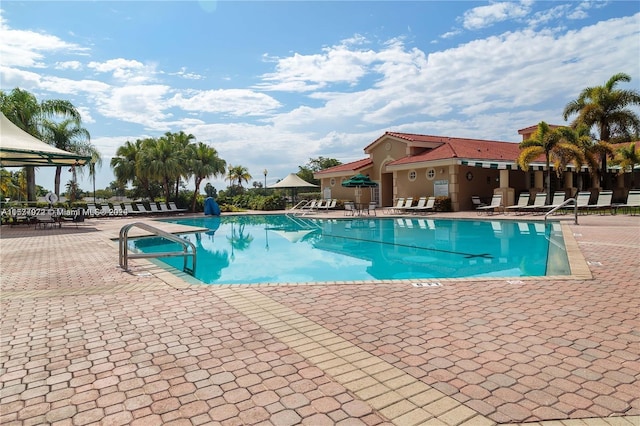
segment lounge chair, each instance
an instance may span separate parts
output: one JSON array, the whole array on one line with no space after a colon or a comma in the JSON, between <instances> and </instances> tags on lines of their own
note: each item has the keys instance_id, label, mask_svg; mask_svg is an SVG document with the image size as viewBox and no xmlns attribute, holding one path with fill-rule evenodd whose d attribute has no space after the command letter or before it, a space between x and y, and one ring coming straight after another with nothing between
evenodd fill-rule
<instances>
[{"instance_id":1,"label":"lounge chair","mask_svg":"<svg viewBox=\"0 0 640 426\"><path fill-rule=\"evenodd\" d=\"M100 209L96 210L96 215L99 216L107 217L111 217L115 216L114 210L107 204L106 203L101 205Z\"/></svg>"},{"instance_id":2,"label":"lounge chair","mask_svg":"<svg viewBox=\"0 0 640 426\"><path fill-rule=\"evenodd\" d=\"M401 208L404 206L404 202L405 198L403 196L402 198L398 198L395 205L385 208L384 212L388 214L391 214L396 212L396 210Z\"/></svg>"},{"instance_id":3,"label":"lounge chair","mask_svg":"<svg viewBox=\"0 0 640 426\"><path fill-rule=\"evenodd\" d=\"M588 212L588 207L591 196L591 192L587 191L582 191L584 192L579 192L576 197L576 201L575 203L577 208L579 212Z\"/></svg>"},{"instance_id":4,"label":"lounge chair","mask_svg":"<svg viewBox=\"0 0 640 426\"><path fill-rule=\"evenodd\" d=\"M614 211L621 209L626 213L634 214L636 210L640 210L640 190L631 190L628 194L626 202L622 204L613 204Z\"/></svg>"},{"instance_id":5,"label":"lounge chair","mask_svg":"<svg viewBox=\"0 0 640 426\"><path fill-rule=\"evenodd\" d=\"M184 212L188 210L185 208L179 208L177 207L175 202L169 202L169 208L174 212Z\"/></svg>"},{"instance_id":6,"label":"lounge chair","mask_svg":"<svg viewBox=\"0 0 640 426\"><path fill-rule=\"evenodd\" d=\"M413 198L411 197L407 197L409 198L405 198L404 203L400 208L396 208L396 213L400 213L406 209L412 206L413 202Z\"/></svg>"},{"instance_id":7,"label":"lounge chair","mask_svg":"<svg viewBox=\"0 0 640 426\"><path fill-rule=\"evenodd\" d=\"M502 204L502 194L494 194L491 201L489 205L477 207L476 210L479 214L486 212L486 214L493 214L496 210L500 211L501 209L504 213L504 207Z\"/></svg>"},{"instance_id":8,"label":"lounge chair","mask_svg":"<svg viewBox=\"0 0 640 426\"><path fill-rule=\"evenodd\" d=\"M153 213L162 213L162 211L160 210L155 202L151 202L149 203L150 207L150 212Z\"/></svg>"},{"instance_id":9,"label":"lounge chair","mask_svg":"<svg viewBox=\"0 0 640 426\"><path fill-rule=\"evenodd\" d=\"M613 192L611 191L602 191L598 194L598 198L594 204L589 204L585 207L590 211L599 211L602 215L605 210L611 209L613 208L612 204L612 200Z\"/></svg>"},{"instance_id":10,"label":"lounge chair","mask_svg":"<svg viewBox=\"0 0 640 426\"><path fill-rule=\"evenodd\" d=\"M419 199L419 201L417 205L406 209L405 211L407 211L415 213L423 213L434 212L435 202L435 197L427 197L426 202L421 204Z\"/></svg>"},{"instance_id":11,"label":"lounge chair","mask_svg":"<svg viewBox=\"0 0 640 426\"><path fill-rule=\"evenodd\" d=\"M43 212L35 215L34 220L35 224L35 228L45 228L48 226L52 228L56 226L60 227L61 223L58 217L54 216L54 214L50 212Z\"/></svg>"},{"instance_id":12,"label":"lounge chair","mask_svg":"<svg viewBox=\"0 0 640 426\"><path fill-rule=\"evenodd\" d=\"M323 207L325 211L327 211L331 209L335 209L337 205L337 199L330 199L332 200L327 200L327 204Z\"/></svg>"},{"instance_id":13,"label":"lounge chair","mask_svg":"<svg viewBox=\"0 0 640 426\"><path fill-rule=\"evenodd\" d=\"M68 223L75 224L77 229L79 223L84 223L85 216L83 210L78 210L73 212L77 214L75 214L70 216L60 216L59 218L60 222L60 226L62 226L62 223Z\"/></svg>"},{"instance_id":14,"label":"lounge chair","mask_svg":"<svg viewBox=\"0 0 640 426\"><path fill-rule=\"evenodd\" d=\"M516 205L508 206L505 207L505 214L508 212L516 212L521 208L526 206L529 204L530 194L527 192L522 192L519 196L518 201Z\"/></svg>"},{"instance_id":15,"label":"lounge chair","mask_svg":"<svg viewBox=\"0 0 640 426\"><path fill-rule=\"evenodd\" d=\"M375 217L376 216L377 216L376 212L377 208L377 203L372 201L372 202L369 203L367 210L367 214L371 215L369 214L373 213Z\"/></svg>"},{"instance_id":16,"label":"lounge chair","mask_svg":"<svg viewBox=\"0 0 640 426\"><path fill-rule=\"evenodd\" d=\"M112 206L112 214L116 216L122 216L126 215L126 211L122 206L122 204L118 203L119 204L113 203Z\"/></svg>"},{"instance_id":17,"label":"lounge chair","mask_svg":"<svg viewBox=\"0 0 640 426\"><path fill-rule=\"evenodd\" d=\"M541 192L536 194L535 198L533 203L525 206L523 206L517 209L517 213L523 214L535 212L538 209L545 205L546 201L547 193Z\"/></svg>"},{"instance_id":18,"label":"lounge chair","mask_svg":"<svg viewBox=\"0 0 640 426\"><path fill-rule=\"evenodd\" d=\"M160 211L164 213L173 213L173 212L168 206L168 205L162 202L160 202L159 205Z\"/></svg>"},{"instance_id":19,"label":"lounge chair","mask_svg":"<svg viewBox=\"0 0 640 426\"><path fill-rule=\"evenodd\" d=\"M557 207L558 207L564 202L565 196L565 192L555 192L551 204L545 205L542 206L536 209L537 212L542 213L550 211Z\"/></svg>"},{"instance_id":20,"label":"lounge chair","mask_svg":"<svg viewBox=\"0 0 640 426\"><path fill-rule=\"evenodd\" d=\"M355 215L355 204L352 202L345 202L344 205L344 215L351 215L351 216Z\"/></svg>"},{"instance_id":21,"label":"lounge chair","mask_svg":"<svg viewBox=\"0 0 640 426\"><path fill-rule=\"evenodd\" d=\"M408 205L410 206L404 206L400 208L399 207L399 211L405 213L403 212L413 211L414 209L423 208L426 204L427 200L426 196L419 198L417 204L414 206Z\"/></svg>"},{"instance_id":22,"label":"lounge chair","mask_svg":"<svg viewBox=\"0 0 640 426\"><path fill-rule=\"evenodd\" d=\"M311 211L316 209L318 204L318 200L314 199L312 200L300 207L301 210Z\"/></svg>"},{"instance_id":23,"label":"lounge chair","mask_svg":"<svg viewBox=\"0 0 640 426\"><path fill-rule=\"evenodd\" d=\"M124 214L126 215L128 214L132 214L137 215L135 214L140 214L143 212L134 209L133 205L130 203L123 203L124 210Z\"/></svg>"},{"instance_id":24,"label":"lounge chair","mask_svg":"<svg viewBox=\"0 0 640 426\"><path fill-rule=\"evenodd\" d=\"M319 200L316 206L316 210L325 209L327 208L330 202L330 199L323 199Z\"/></svg>"},{"instance_id":25,"label":"lounge chair","mask_svg":"<svg viewBox=\"0 0 640 426\"><path fill-rule=\"evenodd\" d=\"M472 198L472 202L474 209L477 209L478 207L482 207L486 206L486 203L482 202L479 196L475 195L470 198Z\"/></svg>"},{"instance_id":26,"label":"lounge chair","mask_svg":"<svg viewBox=\"0 0 640 426\"><path fill-rule=\"evenodd\" d=\"M91 203L87 203L87 207L85 216L89 217L93 217L97 216L98 209L95 204Z\"/></svg>"},{"instance_id":27,"label":"lounge chair","mask_svg":"<svg viewBox=\"0 0 640 426\"><path fill-rule=\"evenodd\" d=\"M138 211L142 214L148 214L152 212L148 210L147 210L145 206L141 201L140 203L136 203L135 206L136 206Z\"/></svg>"}]
</instances>

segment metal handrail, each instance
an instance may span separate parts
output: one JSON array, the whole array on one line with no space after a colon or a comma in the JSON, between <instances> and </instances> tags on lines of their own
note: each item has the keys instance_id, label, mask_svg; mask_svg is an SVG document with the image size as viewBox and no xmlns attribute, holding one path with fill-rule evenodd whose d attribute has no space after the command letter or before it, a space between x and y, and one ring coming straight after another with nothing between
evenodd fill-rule
<instances>
[{"instance_id":1,"label":"metal handrail","mask_svg":"<svg viewBox=\"0 0 640 426\"><path fill-rule=\"evenodd\" d=\"M546 213L544 219L546 225L547 218L549 215L571 203L573 203L574 207L574 218L575 216L574 222L577 226L578 224L578 206L575 198L569 198L559 205L555 207Z\"/></svg>"},{"instance_id":2,"label":"metal handrail","mask_svg":"<svg viewBox=\"0 0 640 426\"><path fill-rule=\"evenodd\" d=\"M183 271L193 276L196 266L196 247L192 242L185 240L174 235L142 222L136 222L125 225L121 229L119 235L119 264L122 269L128 271L128 258L153 258L166 257L183 256L184 260ZM129 253L128 244L128 232L133 227L137 227L153 234L182 245L183 251L150 253ZM188 256L192 258L192 267L189 269L187 260Z\"/></svg>"}]
</instances>

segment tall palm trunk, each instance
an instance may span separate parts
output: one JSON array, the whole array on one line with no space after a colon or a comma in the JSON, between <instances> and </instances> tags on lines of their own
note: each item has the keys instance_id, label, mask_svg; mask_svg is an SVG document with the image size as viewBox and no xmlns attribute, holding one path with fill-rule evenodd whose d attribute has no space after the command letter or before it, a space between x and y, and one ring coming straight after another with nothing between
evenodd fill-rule
<instances>
[{"instance_id":1,"label":"tall palm trunk","mask_svg":"<svg viewBox=\"0 0 640 426\"><path fill-rule=\"evenodd\" d=\"M195 212L196 203L198 192L199 194L199 189L202 179L200 179L196 177L195 180L195 190L193 196L192 202L192 206L191 210L194 214Z\"/></svg>"},{"instance_id":2,"label":"tall palm trunk","mask_svg":"<svg viewBox=\"0 0 640 426\"><path fill-rule=\"evenodd\" d=\"M60 166L56 166L55 172L54 183L54 191L58 198L60 197L60 191L61 175L62 167Z\"/></svg>"},{"instance_id":3,"label":"tall palm trunk","mask_svg":"<svg viewBox=\"0 0 640 426\"><path fill-rule=\"evenodd\" d=\"M32 201L36 201L36 195L35 172L35 168L32 166L28 166L24 168L26 172L27 194L27 201L31 202Z\"/></svg>"}]
</instances>

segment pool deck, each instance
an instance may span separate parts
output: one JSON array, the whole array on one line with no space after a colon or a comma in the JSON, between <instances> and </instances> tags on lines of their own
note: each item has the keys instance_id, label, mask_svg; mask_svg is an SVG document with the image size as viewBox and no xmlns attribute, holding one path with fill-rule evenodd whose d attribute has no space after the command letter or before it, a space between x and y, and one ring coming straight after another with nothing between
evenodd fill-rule
<instances>
[{"instance_id":1,"label":"pool deck","mask_svg":"<svg viewBox=\"0 0 640 426\"><path fill-rule=\"evenodd\" d=\"M115 240L122 225L137 220L152 222L153 217L90 219L80 226L44 229L22 226L0 228L1 341L0 356L0 424L5 425L146 425L262 424L285 425L475 425L520 424L543 426L640 425L640 216L580 215L578 225L563 220L575 275L566 277L435 280L440 284L417 287L409 281L288 285L219 286L193 285L145 259L130 260L130 272L120 270ZM542 219L538 216L493 215L491 220ZM475 213L444 213L442 217L479 219ZM174 233L182 228L165 224L161 228ZM344 218L341 211L318 216Z\"/></svg>"}]
</instances>

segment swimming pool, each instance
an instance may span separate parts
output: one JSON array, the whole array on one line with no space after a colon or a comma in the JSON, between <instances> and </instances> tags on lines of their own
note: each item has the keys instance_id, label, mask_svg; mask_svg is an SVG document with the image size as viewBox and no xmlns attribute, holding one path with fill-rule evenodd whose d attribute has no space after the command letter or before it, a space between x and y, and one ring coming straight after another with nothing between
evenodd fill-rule
<instances>
[{"instance_id":1,"label":"swimming pool","mask_svg":"<svg viewBox=\"0 0 640 426\"><path fill-rule=\"evenodd\" d=\"M389 280L426 280L439 278L543 276L548 275L570 275L570 270L560 227L550 223L497 220L457 220L418 218L372 218L314 219L284 215L238 215L234 216L171 219L167 222L208 228L207 232L181 234L181 237L194 243L197 248L197 265L194 277L206 284L227 284L278 283ZM130 240L131 249L146 252L175 251L178 246L158 236ZM183 258L161 258L164 262L178 269L182 267Z\"/></svg>"}]
</instances>

